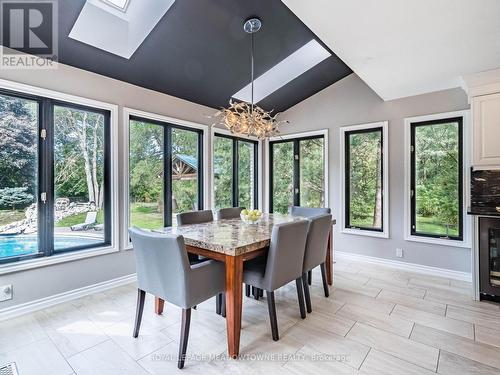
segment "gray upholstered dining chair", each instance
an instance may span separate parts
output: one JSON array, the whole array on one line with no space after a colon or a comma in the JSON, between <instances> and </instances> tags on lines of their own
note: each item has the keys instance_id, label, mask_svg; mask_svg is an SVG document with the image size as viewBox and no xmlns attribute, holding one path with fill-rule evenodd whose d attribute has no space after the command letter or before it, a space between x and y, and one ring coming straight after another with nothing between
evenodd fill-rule
<instances>
[{"instance_id":1,"label":"gray upholstered dining chair","mask_svg":"<svg viewBox=\"0 0 500 375\"><path fill-rule=\"evenodd\" d=\"M198 211L191 211L177 214L177 223L179 226L184 225L200 224L214 221L213 220L213 214L212 210L202 210ZM224 294L219 294L216 299L216 313L225 317L225 301ZM188 254L189 261L193 264L207 260L207 258L201 257L195 254Z\"/></svg>"},{"instance_id":2,"label":"gray upholstered dining chair","mask_svg":"<svg viewBox=\"0 0 500 375\"><path fill-rule=\"evenodd\" d=\"M312 310L311 301L307 277L308 273L318 266L320 265L325 297L329 297L329 290L326 275L326 269L325 262L327 251L327 247L332 220L332 216L330 214L320 215L321 216L312 217L308 220L310 221L304 257L302 281L303 283L307 312L311 314Z\"/></svg>"},{"instance_id":3,"label":"gray upholstered dining chair","mask_svg":"<svg viewBox=\"0 0 500 375\"><path fill-rule=\"evenodd\" d=\"M177 214L177 225L197 224L209 222L213 221L213 215L212 210L202 210L198 211L191 211Z\"/></svg>"},{"instance_id":4,"label":"gray upholstered dining chair","mask_svg":"<svg viewBox=\"0 0 500 375\"><path fill-rule=\"evenodd\" d=\"M309 218L315 216L327 214L331 214L331 208L313 207L290 206L289 211L290 215L295 216L300 216Z\"/></svg>"},{"instance_id":5,"label":"gray upholstered dining chair","mask_svg":"<svg viewBox=\"0 0 500 375\"><path fill-rule=\"evenodd\" d=\"M129 232L133 245L136 262L138 293L135 323L133 334L134 339L138 337L142 318L146 292L152 294L182 308L182 318L178 365L181 370L184 365L190 326L191 308L196 305L224 291L225 283L225 268L223 263L211 260L191 265L188 259L183 236L176 236L150 232L130 227Z\"/></svg>"},{"instance_id":6,"label":"gray upholstered dining chair","mask_svg":"<svg viewBox=\"0 0 500 375\"><path fill-rule=\"evenodd\" d=\"M293 206L289 206L289 214L293 216L299 216L309 218L320 215L331 214L331 209L326 207L311 207ZM312 272L308 272L308 282L310 286L312 283Z\"/></svg>"},{"instance_id":7,"label":"gray upholstered dining chair","mask_svg":"<svg viewBox=\"0 0 500 375\"><path fill-rule=\"evenodd\" d=\"M232 207L228 208L222 208L218 210L217 209L216 216L217 220L240 218L241 211L245 208L241 207Z\"/></svg>"},{"instance_id":8,"label":"gray upholstered dining chair","mask_svg":"<svg viewBox=\"0 0 500 375\"><path fill-rule=\"evenodd\" d=\"M303 262L308 229L309 224L308 220L300 220L294 222L278 224L273 227L269 249L267 257L262 257L251 260L244 263L243 280L245 284L265 290L267 299L273 340L275 341L279 340L279 335L276 311L274 291L294 280L295 279L300 310L300 314L303 319L306 317L303 292L301 279L303 267Z\"/></svg>"}]
</instances>

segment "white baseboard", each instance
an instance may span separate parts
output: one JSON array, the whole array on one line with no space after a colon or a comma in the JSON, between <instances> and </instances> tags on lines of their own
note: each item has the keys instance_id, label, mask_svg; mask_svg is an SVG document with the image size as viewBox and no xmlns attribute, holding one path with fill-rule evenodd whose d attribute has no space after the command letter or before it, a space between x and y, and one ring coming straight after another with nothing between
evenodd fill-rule
<instances>
[{"instance_id":1,"label":"white baseboard","mask_svg":"<svg viewBox=\"0 0 500 375\"><path fill-rule=\"evenodd\" d=\"M435 276L470 282L472 281L472 277L471 273L457 271L411 263L409 263L393 260L357 254L338 251L334 251L335 258L349 261L357 261L374 264L378 264L407 271L425 274Z\"/></svg>"},{"instance_id":2,"label":"white baseboard","mask_svg":"<svg viewBox=\"0 0 500 375\"><path fill-rule=\"evenodd\" d=\"M0 310L0 321L12 318L37 311L46 308L65 302L73 300L88 295L111 289L117 287L131 283L137 280L136 274L131 274L126 276L121 277L95 284L76 289L25 303L8 307Z\"/></svg>"}]
</instances>

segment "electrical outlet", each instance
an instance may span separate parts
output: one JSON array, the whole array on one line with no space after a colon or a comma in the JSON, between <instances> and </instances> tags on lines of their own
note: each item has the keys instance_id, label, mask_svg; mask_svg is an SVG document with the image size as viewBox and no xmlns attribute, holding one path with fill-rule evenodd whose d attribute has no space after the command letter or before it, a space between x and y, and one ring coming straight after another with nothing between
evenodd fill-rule
<instances>
[{"instance_id":1,"label":"electrical outlet","mask_svg":"<svg viewBox=\"0 0 500 375\"><path fill-rule=\"evenodd\" d=\"M402 258L403 256L403 249L399 248L397 248L396 251L396 256Z\"/></svg>"},{"instance_id":2,"label":"electrical outlet","mask_svg":"<svg viewBox=\"0 0 500 375\"><path fill-rule=\"evenodd\" d=\"M1 302L13 299L13 288L12 284L10 285L8 285L0 286L0 302Z\"/></svg>"}]
</instances>

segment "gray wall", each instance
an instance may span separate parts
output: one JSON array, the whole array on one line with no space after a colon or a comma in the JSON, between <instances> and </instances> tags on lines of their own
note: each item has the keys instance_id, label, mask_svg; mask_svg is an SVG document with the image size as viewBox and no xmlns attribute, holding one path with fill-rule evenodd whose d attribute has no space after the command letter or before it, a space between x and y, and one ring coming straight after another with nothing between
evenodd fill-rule
<instances>
[{"instance_id":1,"label":"gray wall","mask_svg":"<svg viewBox=\"0 0 500 375\"><path fill-rule=\"evenodd\" d=\"M343 126L389 120L389 135L390 239L384 239L340 233L339 224L335 229L335 250L419 264L470 273L470 249L457 247L435 245L404 241L404 118L465 109L469 108L465 92L460 88L385 102L378 97L356 74L351 75L297 105L282 114L279 118L289 120L290 124L282 127L282 133L294 133L329 128L329 189L330 205L333 209L334 214L339 220L341 206L339 189L340 185L340 151L339 128ZM404 258L396 258L396 248L403 248Z\"/></svg>"},{"instance_id":2,"label":"gray wall","mask_svg":"<svg viewBox=\"0 0 500 375\"><path fill-rule=\"evenodd\" d=\"M403 117L456 110L468 108L466 97L462 90L452 90L389 102L384 102L354 74L283 113L283 118L291 120L291 124L282 130L286 133L330 128L330 199L334 212L338 212L340 206L338 190L339 183L339 126L383 120L389 120L390 144L390 240L339 234L339 227L336 228L335 245L336 250L347 251L390 259L394 257L396 247L402 247L405 251L404 261L468 272L470 265L468 249L411 243L403 240L402 214L403 206ZM213 109L81 70L61 65L57 70L36 71L0 70L0 78L119 105L119 154L123 155L123 145L121 141L123 133L121 110L123 106L199 123L211 124L205 115L213 113ZM14 284L14 300L0 303L1 309L134 273L135 268L132 251L121 251L116 253L7 274L0 276L0 285ZM122 175L122 166L120 161L120 175ZM212 199L209 192L208 203ZM119 189L120 199L123 193Z\"/></svg>"},{"instance_id":3,"label":"gray wall","mask_svg":"<svg viewBox=\"0 0 500 375\"><path fill-rule=\"evenodd\" d=\"M123 145L121 141L123 133L122 110L123 106L185 120L201 123L209 124L210 120L205 115L213 113L214 109L202 106L177 98L159 93L68 66L61 65L55 70L0 70L0 79L8 80L101 101L119 105L119 154L123 155ZM132 251L121 251L116 253L7 274L0 276L0 285L13 284L14 288L14 299L0 304L0 310L15 305L90 285L123 276L135 273L135 265ZM119 174L122 175L121 156L120 158ZM119 183L119 193L121 198L123 192ZM123 212L118 216L123 217Z\"/></svg>"}]
</instances>

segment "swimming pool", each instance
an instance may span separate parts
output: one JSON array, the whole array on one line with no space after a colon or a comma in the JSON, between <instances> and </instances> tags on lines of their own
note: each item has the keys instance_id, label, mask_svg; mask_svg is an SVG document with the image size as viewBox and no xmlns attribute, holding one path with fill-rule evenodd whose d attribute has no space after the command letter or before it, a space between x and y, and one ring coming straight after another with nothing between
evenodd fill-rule
<instances>
[{"instance_id":1,"label":"swimming pool","mask_svg":"<svg viewBox=\"0 0 500 375\"><path fill-rule=\"evenodd\" d=\"M20 256L38 253L38 243L36 235L9 235L5 236L0 236L0 258ZM101 243L103 242L103 238L93 238L81 236L58 236L54 238L54 248L55 250Z\"/></svg>"}]
</instances>

